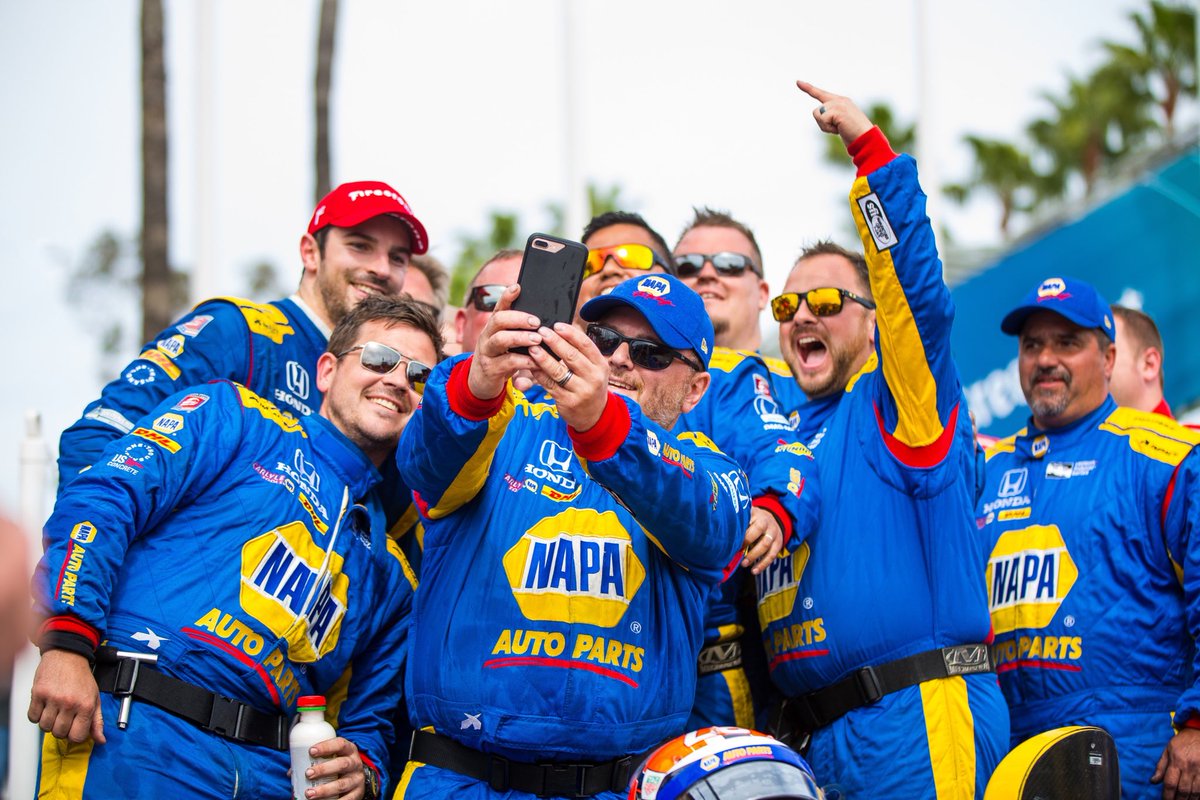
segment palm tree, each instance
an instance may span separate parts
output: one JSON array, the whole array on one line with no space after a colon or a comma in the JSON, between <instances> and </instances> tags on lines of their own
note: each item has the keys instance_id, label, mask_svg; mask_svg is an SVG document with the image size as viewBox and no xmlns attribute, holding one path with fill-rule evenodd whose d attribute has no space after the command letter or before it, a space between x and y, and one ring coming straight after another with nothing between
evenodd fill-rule
<instances>
[{"instance_id":1,"label":"palm tree","mask_svg":"<svg viewBox=\"0 0 1200 800\"><path fill-rule=\"evenodd\" d=\"M499 250L513 248L519 246L519 217L517 213L492 210L489 214L489 231L482 236L460 235L459 240L462 248L451 272L451 283L449 293L449 302L454 305L462 305L466 288L475 273L487 258Z\"/></svg>"},{"instance_id":2,"label":"palm tree","mask_svg":"<svg viewBox=\"0 0 1200 800\"><path fill-rule=\"evenodd\" d=\"M967 134L965 140L972 150L974 158L974 172L968 183L944 186L945 194L961 203L977 190L985 189L994 194L1001 205L1000 232L1006 239L1013 213L1028 211L1037 176L1028 154L1012 143Z\"/></svg>"},{"instance_id":3,"label":"palm tree","mask_svg":"<svg viewBox=\"0 0 1200 800\"><path fill-rule=\"evenodd\" d=\"M314 202L319 202L331 189L331 167L329 133L329 98L331 89L333 58L338 10L338 0L321 0L317 47L317 64L315 82L315 157L316 178Z\"/></svg>"},{"instance_id":4,"label":"palm tree","mask_svg":"<svg viewBox=\"0 0 1200 800\"><path fill-rule=\"evenodd\" d=\"M1152 99L1146 91L1138 86L1133 74L1121 64L1109 62L1084 79L1068 76L1068 89L1062 98L1044 92L1043 97L1054 108L1053 116L1030 123L1028 133L1049 161L1049 168L1042 173L1041 188L1043 196L1058 196L1063 193L1072 174L1078 174L1083 180L1086 194L1090 196L1102 169L1136 146L1156 125L1148 113Z\"/></svg>"},{"instance_id":5,"label":"palm tree","mask_svg":"<svg viewBox=\"0 0 1200 800\"><path fill-rule=\"evenodd\" d=\"M1197 95L1196 12L1184 6L1171 5L1159 0L1151 0L1149 15L1137 12L1131 13L1130 18L1137 29L1139 42L1134 46L1107 41L1102 44L1108 51L1113 62L1130 71L1136 78L1142 91L1154 94L1156 103L1163 114L1166 139L1172 139L1176 107L1181 95ZM1151 83L1158 83L1158 91L1151 92Z\"/></svg>"},{"instance_id":6,"label":"palm tree","mask_svg":"<svg viewBox=\"0 0 1200 800\"><path fill-rule=\"evenodd\" d=\"M148 341L172 321L175 305L172 289L173 277L168 258L168 160L166 114L166 83L164 61L164 24L162 0L142 0L141 14L142 158L142 194L143 202L141 235L142 341Z\"/></svg>"}]
</instances>

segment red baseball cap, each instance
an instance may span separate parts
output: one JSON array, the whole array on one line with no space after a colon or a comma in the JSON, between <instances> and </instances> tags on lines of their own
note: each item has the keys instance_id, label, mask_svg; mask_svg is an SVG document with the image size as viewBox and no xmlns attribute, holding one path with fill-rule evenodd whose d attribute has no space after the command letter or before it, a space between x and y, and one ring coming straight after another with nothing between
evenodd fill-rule
<instances>
[{"instance_id":1,"label":"red baseball cap","mask_svg":"<svg viewBox=\"0 0 1200 800\"><path fill-rule=\"evenodd\" d=\"M328 226L353 227L377 216L386 215L398 218L408 226L412 235L412 250L414 254L424 254L428 248L428 238L424 226L415 216L406 200L388 184L377 181L358 181L341 184L328 193L318 204L308 225L308 233L312 234Z\"/></svg>"}]
</instances>

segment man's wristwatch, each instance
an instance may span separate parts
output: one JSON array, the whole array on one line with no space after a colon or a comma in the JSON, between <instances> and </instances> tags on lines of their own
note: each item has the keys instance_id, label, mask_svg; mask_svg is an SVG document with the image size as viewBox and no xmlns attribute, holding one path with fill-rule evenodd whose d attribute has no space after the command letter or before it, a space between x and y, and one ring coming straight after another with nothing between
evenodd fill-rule
<instances>
[{"instance_id":1,"label":"man's wristwatch","mask_svg":"<svg viewBox=\"0 0 1200 800\"><path fill-rule=\"evenodd\" d=\"M378 776L374 770L369 766L363 765L364 789L364 800L379 800L381 789Z\"/></svg>"}]
</instances>

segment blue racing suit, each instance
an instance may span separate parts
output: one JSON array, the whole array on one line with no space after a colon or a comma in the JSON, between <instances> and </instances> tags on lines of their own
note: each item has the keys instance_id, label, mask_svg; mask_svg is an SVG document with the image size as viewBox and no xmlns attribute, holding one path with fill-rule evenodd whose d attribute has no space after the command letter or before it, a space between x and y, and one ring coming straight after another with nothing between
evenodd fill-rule
<instances>
[{"instance_id":1,"label":"blue racing suit","mask_svg":"<svg viewBox=\"0 0 1200 800\"><path fill-rule=\"evenodd\" d=\"M447 736L473 749L524 762L598 762L638 753L682 733L695 695L696 658L703 640L703 611L710 593L737 563L749 513L744 474L730 458L672 434L644 416L637 405L612 393L598 424L583 434L569 429L548 396L533 401L510 386L495 401L479 401L467 389L468 355L439 364L426 388L423 403L404 431L397 454L401 475L412 488L426 528L421 584L414 603L405 691L413 726ZM488 785L447 770L411 761L399 783L397 797L489 797Z\"/></svg>"},{"instance_id":2,"label":"blue racing suit","mask_svg":"<svg viewBox=\"0 0 1200 800\"><path fill-rule=\"evenodd\" d=\"M1031 425L988 450L987 481L977 520L992 547L987 576L1001 684L1011 709L1014 745L1040 732L1066 725L1083 724L1101 726L1113 734L1119 754L1123 798L1161 797L1162 789L1148 783L1175 725L1200 723L1200 667L1194 642L1200 634L1200 496L1200 456L1195 448L1200 434L1159 415L1117 406L1110 396L1099 408L1067 426L1043 431Z\"/></svg>"},{"instance_id":3,"label":"blue racing suit","mask_svg":"<svg viewBox=\"0 0 1200 800\"><path fill-rule=\"evenodd\" d=\"M97 464L73 480L44 529L45 553L36 571L37 607L46 618L41 642L65 636L156 655L158 671L265 711L293 715L299 695L326 694L328 718L372 766L384 764L403 655L414 581L397 546L388 538L373 488L380 475L361 451L324 418L313 414L300 423L242 386L216 381L168 398L126 435L109 443ZM107 744L74 744L45 735L40 778L41 790L61 798L142 796L289 797L288 753L220 737L146 703L134 701L128 729L119 730L114 696L101 694ZM367 508L354 501L372 497Z\"/></svg>"},{"instance_id":4,"label":"blue racing suit","mask_svg":"<svg viewBox=\"0 0 1200 800\"><path fill-rule=\"evenodd\" d=\"M92 465L111 441L133 430L135 423L168 396L186 387L222 379L240 383L295 417L306 416L320 409L321 397L314 379L316 362L325 348L330 331L296 296L264 305L237 298L221 298L205 301L145 345L139 356L103 389L101 396L86 407L81 418L61 434L59 453L59 496L70 481L82 470Z\"/></svg>"},{"instance_id":5,"label":"blue racing suit","mask_svg":"<svg viewBox=\"0 0 1200 800\"><path fill-rule=\"evenodd\" d=\"M815 527L817 484L811 453L795 439L794 425L788 414L804 399L786 363L757 353L715 347L709 365L711 384L696 407L682 416L677 426L682 430L704 432L722 452L741 465L749 480L748 493L753 505L770 511L780 522L787 549L793 549ZM756 712L766 704L765 686L751 684L746 666L759 685L767 681L762 656L743 648L744 620L739 616L738 600L750 571L739 567L711 598L705 620L705 638L699 666L696 701L685 729L694 730L714 725L756 728Z\"/></svg>"},{"instance_id":6,"label":"blue racing suit","mask_svg":"<svg viewBox=\"0 0 1200 800\"><path fill-rule=\"evenodd\" d=\"M759 614L773 681L787 696L803 695L835 684L858 670L948 646L990 641L990 623L982 575L987 553L974 525L975 457L972 428L949 342L954 308L943 275L912 158L894 153L876 127L849 147L859 171L849 202L863 243L876 310L876 350L842 393L812 401L799 409L799 437L812 449L823 486L840 490L822 492L819 527L799 548L758 576ZM988 778L1008 746L1008 717L994 674L986 673L933 678L860 707L814 731L807 757L822 784L849 797L981 798Z\"/></svg>"}]
</instances>

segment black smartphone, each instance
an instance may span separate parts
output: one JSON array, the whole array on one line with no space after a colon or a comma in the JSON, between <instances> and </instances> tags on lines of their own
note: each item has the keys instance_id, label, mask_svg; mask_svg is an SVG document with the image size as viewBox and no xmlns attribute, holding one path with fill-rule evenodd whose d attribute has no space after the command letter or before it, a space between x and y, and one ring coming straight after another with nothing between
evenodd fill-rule
<instances>
[{"instance_id":1,"label":"black smartphone","mask_svg":"<svg viewBox=\"0 0 1200 800\"><path fill-rule=\"evenodd\" d=\"M535 232L527 241L518 280L521 290L511 308L536 315L544 326L551 327L557 322L572 323L588 254L587 248L581 243ZM515 352L528 353L528 347L511 348Z\"/></svg>"}]
</instances>

